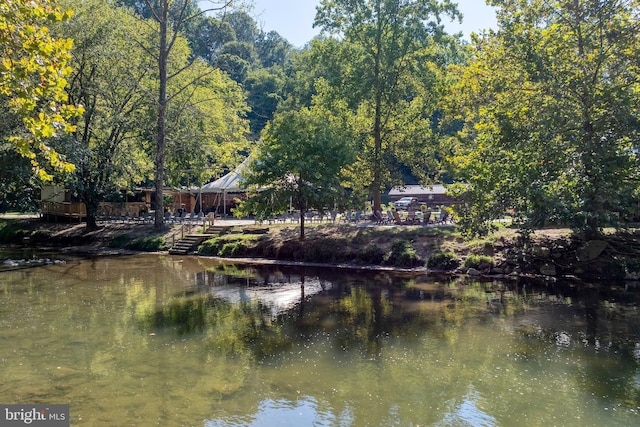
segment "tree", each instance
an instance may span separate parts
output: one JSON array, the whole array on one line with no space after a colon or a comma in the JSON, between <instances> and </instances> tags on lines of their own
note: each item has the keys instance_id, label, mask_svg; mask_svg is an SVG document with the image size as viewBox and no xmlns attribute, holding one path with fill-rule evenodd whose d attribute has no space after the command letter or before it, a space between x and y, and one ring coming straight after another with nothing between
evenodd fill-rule
<instances>
[{"instance_id":1,"label":"tree","mask_svg":"<svg viewBox=\"0 0 640 427\"><path fill-rule=\"evenodd\" d=\"M192 66L179 78L170 84L169 89L178 93L169 109L170 129L170 137L167 143L167 155L166 172L167 182L172 185L187 185L191 183L203 183L218 173L236 164L240 153L247 150L248 121L245 117L249 108L242 87L223 72L200 62ZM188 90L176 92L190 82Z\"/></svg>"},{"instance_id":2,"label":"tree","mask_svg":"<svg viewBox=\"0 0 640 427\"><path fill-rule=\"evenodd\" d=\"M345 96L367 124L366 131L369 137L360 149L358 172L356 176L363 178L373 196L373 206L377 211L381 205L381 192L389 184L398 183L398 178L393 173L401 161L410 162L416 165L416 160L426 158L422 155L423 147L430 144L430 116L435 107L436 98L434 88L437 81L438 65L443 65L443 48L450 41L439 24L441 14L447 14L453 18L457 16L457 8L447 0L441 2L421 0L322 0L317 10L315 25L322 27L325 32L339 35L345 42L343 60L349 65L344 76Z\"/></svg>"},{"instance_id":3,"label":"tree","mask_svg":"<svg viewBox=\"0 0 640 427\"><path fill-rule=\"evenodd\" d=\"M252 134L258 136L268 122L273 118L274 114L284 95L285 76L280 67L275 66L270 68L261 68L249 73L243 84L248 94L248 102L251 107L248 117L250 121L250 126Z\"/></svg>"},{"instance_id":4,"label":"tree","mask_svg":"<svg viewBox=\"0 0 640 427\"><path fill-rule=\"evenodd\" d=\"M71 102L85 106L84 113L76 119L76 131L67 138L65 152L77 167L69 186L86 206L88 230L97 228L96 217L100 201L105 201L105 196L143 181L151 175L150 160L147 140L151 130L148 126L148 113L154 104L148 99L148 90L154 81L153 64L141 48L130 43L131 34L141 35L150 30L140 23L141 19L122 8L113 7L101 0L76 1L71 0L66 3L77 12L68 24L56 26L51 29L74 40L72 65L74 71L70 74L67 89Z\"/></svg>"},{"instance_id":5,"label":"tree","mask_svg":"<svg viewBox=\"0 0 640 427\"><path fill-rule=\"evenodd\" d=\"M261 144L251 163L244 183L248 188L255 187L262 189L244 208L265 215L287 210L290 206L300 212L300 239L304 240L305 213L313 209L323 210L331 209L344 195L342 184L344 167L353 161L351 126L349 117L346 113L342 115L336 115L322 106L316 105L311 108L304 108L298 111L290 111L277 114L264 130Z\"/></svg>"},{"instance_id":6,"label":"tree","mask_svg":"<svg viewBox=\"0 0 640 427\"><path fill-rule=\"evenodd\" d=\"M8 98L0 97L0 213L8 210L31 211L36 211L38 207L37 190L41 182L33 173L32 167L29 159L19 154L15 149L15 145L7 140L10 136L16 134L23 126L21 118L11 110Z\"/></svg>"},{"instance_id":7,"label":"tree","mask_svg":"<svg viewBox=\"0 0 640 427\"><path fill-rule=\"evenodd\" d=\"M190 66L188 64L169 73L169 56L174 47L180 33L188 22L208 12L224 9L230 5L232 1L211 2L212 7L207 9L194 12L196 0L144 0L151 14L152 19L157 23L157 38L155 46L146 50L157 61L158 79L157 106L156 151L155 162L155 184L156 188L155 199L155 216L154 223L156 227L160 227L164 224L163 207L163 194L165 171L165 154L167 134L167 118L168 106L172 98L167 92L167 87L170 80L174 79ZM185 87L181 87L176 93L181 93Z\"/></svg>"},{"instance_id":8,"label":"tree","mask_svg":"<svg viewBox=\"0 0 640 427\"><path fill-rule=\"evenodd\" d=\"M467 124L460 136L464 144L453 161L461 177L471 185L464 190L472 202L462 213L463 224L470 232L487 231L487 224L504 213L504 209L514 209L524 231L551 222L568 224L588 237L598 236L604 226L618 224L618 218L637 185L638 173L638 93L640 45L637 38L639 2L626 0L588 1L535 1L513 2L493 0L492 5L499 7L499 31L474 40L474 61L458 70L458 83L451 95L455 107Z\"/></svg>"},{"instance_id":9,"label":"tree","mask_svg":"<svg viewBox=\"0 0 640 427\"><path fill-rule=\"evenodd\" d=\"M241 83L245 80L249 71L258 67L259 61L255 48L252 44L245 42L232 41L225 44L220 50L213 63L214 66L224 71L234 80Z\"/></svg>"},{"instance_id":10,"label":"tree","mask_svg":"<svg viewBox=\"0 0 640 427\"><path fill-rule=\"evenodd\" d=\"M193 55L199 57L212 64L222 47L226 44L235 40L235 33L232 27L227 21L208 16L205 16L195 19L187 25L185 33L190 45Z\"/></svg>"},{"instance_id":11,"label":"tree","mask_svg":"<svg viewBox=\"0 0 640 427\"><path fill-rule=\"evenodd\" d=\"M261 32L260 36L256 42L256 49L263 67L269 68L277 65L281 67L284 67L293 48L293 47L288 41L275 31Z\"/></svg>"},{"instance_id":12,"label":"tree","mask_svg":"<svg viewBox=\"0 0 640 427\"><path fill-rule=\"evenodd\" d=\"M38 154L42 155L53 169L67 172L72 171L74 166L66 161L47 143L47 139L74 130L67 120L82 110L68 105L64 87L70 70L67 66L72 41L67 39L56 39L49 34L48 25L60 21L67 20L72 15L71 11L63 11L51 0L8 0L0 4L0 96L7 97L11 111L22 117L23 125L22 130L8 138L18 153L30 159L34 173L43 180L50 180L51 176L37 158Z\"/></svg>"}]
</instances>

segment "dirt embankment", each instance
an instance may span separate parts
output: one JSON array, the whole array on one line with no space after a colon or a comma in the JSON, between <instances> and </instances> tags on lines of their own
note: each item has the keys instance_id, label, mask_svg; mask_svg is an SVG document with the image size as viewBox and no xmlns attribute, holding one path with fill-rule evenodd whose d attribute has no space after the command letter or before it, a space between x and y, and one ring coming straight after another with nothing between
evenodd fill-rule
<instances>
[{"instance_id":1,"label":"dirt embankment","mask_svg":"<svg viewBox=\"0 0 640 427\"><path fill-rule=\"evenodd\" d=\"M438 270L488 277L507 278L526 276L640 280L640 233L622 233L607 235L600 240L584 241L572 238L568 229L555 229L536 232L530 241L523 242L514 230L504 229L488 238L470 241L465 240L455 231L455 227L357 226L346 224L321 224L307 227L305 241L299 240L299 228L295 223L264 226L261 234L247 235L249 226L234 226L224 235L211 240L200 247L201 254L234 258L247 257L300 262ZM108 223L97 230L87 231L85 224L49 223L32 219L5 222L0 234L6 245L7 236L11 236L11 244L90 253L113 253L124 248L131 242L152 242L147 250L166 249L177 229L167 226L159 230L150 224ZM12 227L13 233L7 232L7 227Z\"/></svg>"}]
</instances>

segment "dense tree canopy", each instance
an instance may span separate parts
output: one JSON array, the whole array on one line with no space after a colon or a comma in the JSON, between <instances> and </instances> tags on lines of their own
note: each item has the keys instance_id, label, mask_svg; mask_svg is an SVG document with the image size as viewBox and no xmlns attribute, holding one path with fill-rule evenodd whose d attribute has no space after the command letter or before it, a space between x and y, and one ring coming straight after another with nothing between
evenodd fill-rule
<instances>
[{"instance_id":1,"label":"dense tree canopy","mask_svg":"<svg viewBox=\"0 0 640 427\"><path fill-rule=\"evenodd\" d=\"M471 231L486 231L487 222L503 214L506 209L514 209L525 229L551 222L569 224L589 235L597 235L605 225L616 225L636 190L638 175L638 89L640 46L637 38L639 5L637 1L618 0L598 1L494 1L499 8L500 31L475 40L473 61L459 70L459 84L451 96L460 116L467 124L460 138L465 143L454 160L460 178L471 184L466 189L470 202L463 212L463 224Z\"/></svg>"},{"instance_id":2,"label":"dense tree canopy","mask_svg":"<svg viewBox=\"0 0 640 427\"><path fill-rule=\"evenodd\" d=\"M262 32L247 9L233 9L230 1L158 0L65 0L62 9L49 0L11 0L0 4L0 138L0 180L3 189L33 188L34 176L46 178L77 166L72 187L92 213L109 189L156 180L156 208L161 208L163 186L203 182L210 176L236 165L239 156L251 151L248 141L259 141L250 182L269 188L256 201L262 212L277 212L292 205L299 210L330 208L346 186L353 201L363 194L378 210L384 190L405 183L407 174L425 184L442 177L444 159L448 178L464 183L456 190L467 197L459 212L461 227L472 234L490 231L492 222L510 210L524 231L551 223L568 224L592 237L630 217L637 217L639 128L640 8L639 0L487 0L498 12L499 29L474 37L471 46L445 33L442 20L460 17L452 0L321 0L315 22L323 33L298 50L276 32ZM163 224L160 211L155 225Z\"/></svg>"},{"instance_id":3,"label":"dense tree canopy","mask_svg":"<svg viewBox=\"0 0 640 427\"><path fill-rule=\"evenodd\" d=\"M30 158L34 173L42 179L49 180L51 176L43 163L37 159L40 154L56 170L69 171L73 170L73 165L64 161L54 149L47 143L47 139L73 130L73 126L67 120L80 110L68 105L65 91L66 77L71 70L67 67L72 40L66 39L57 39L50 34L48 25L68 19L72 13L57 7L54 1L44 0L7 0L0 3L0 95L6 99L11 112L21 117L24 125L16 130L8 139L20 155Z\"/></svg>"},{"instance_id":4,"label":"dense tree canopy","mask_svg":"<svg viewBox=\"0 0 640 427\"><path fill-rule=\"evenodd\" d=\"M259 189L259 193L245 208L263 215L283 212L291 208L300 211L300 238L304 240L304 227L305 213L313 209L327 211L332 209L346 197L343 188L344 168L353 161L351 125L349 114L344 111L339 115L319 105L309 108L303 108L297 111L291 111L278 114L267 126L263 135L263 139L250 163L250 169L245 178L245 185Z\"/></svg>"},{"instance_id":5,"label":"dense tree canopy","mask_svg":"<svg viewBox=\"0 0 640 427\"><path fill-rule=\"evenodd\" d=\"M75 16L69 23L55 27L55 31L74 40L72 67L67 90L71 101L85 106L85 111L78 119L76 132L67 138L65 152L77 167L70 187L87 206L87 227L95 229L98 206L108 193L124 188L129 188L151 176L149 144L145 137L150 130L146 123L152 103L147 94L153 80L150 70L153 64L138 45L130 45L131 33L140 33L148 29L140 24L140 20L121 8L116 8L101 0L90 0L81 2L70 0L65 4L75 11Z\"/></svg>"},{"instance_id":6,"label":"dense tree canopy","mask_svg":"<svg viewBox=\"0 0 640 427\"><path fill-rule=\"evenodd\" d=\"M369 136L359 150L358 173L362 184L367 186L372 194L374 209L380 209L382 190L393 184L399 184L398 164L404 162L412 164L425 177L424 163L419 162L433 156L425 156L424 148L430 145L430 117L435 108L437 81L443 53L449 41L440 23L441 15L458 16L455 6L447 0L441 2L420 0L411 1L399 0L322 0L318 9L315 23L327 33L338 35L344 42L340 48L342 54L340 63L349 65L341 70L343 96L349 100L350 106L360 114L366 125L363 129Z\"/></svg>"}]
</instances>

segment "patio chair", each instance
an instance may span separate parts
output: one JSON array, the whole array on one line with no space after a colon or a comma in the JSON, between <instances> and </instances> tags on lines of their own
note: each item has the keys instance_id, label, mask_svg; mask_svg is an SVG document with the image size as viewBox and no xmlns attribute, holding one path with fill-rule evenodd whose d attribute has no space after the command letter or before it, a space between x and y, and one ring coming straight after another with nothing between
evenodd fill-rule
<instances>
[{"instance_id":1,"label":"patio chair","mask_svg":"<svg viewBox=\"0 0 640 427\"><path fill-rule=\"evenodd\" d=\"M420 221L415 210L410 210L407 212L407 216L404 222L406 224L416 224L420 222Z\"/></svg>"},{"instance_id":2,"label":"patio chair","mask_svg":"<svg viewBox=\"0 0 640 427\"><path fill-rule=\"evenodd\" d=\"M349 222L358 223L361 219L361 212L359 211L354 211L349 218Z\"/></svg>"},{"instance_id":3,"label":"patio chair","mask_svg":"<svg viewBox=\"0 0 640 427\"><path fill-rule=\"evenodd\" d=\"M428 225L431 221L432 210L428 209L423 212L422 226L423 225L425 226Z\"/></svg>"},{"instance_id":4,"label":"patio chair","mask_svg":"<svg viewBox=\"0 0 640 427\"><path fill-rule=\"evenodd\" d=\"M391 210L387 210L386 213L387 219L387 223L388 225L392 225L394 223L394 219L393 214Z\"/></svg>"},{"instance_id":5,"label":"patio chair","mask_svg":"<svg viewBox=\"0 0 640 427\"><path fill-rule=\"evenodd\" d=\"M305 215L305 220L310 223L313 222L314 217L314 213L312 212L306 212Z\"/></svg>"},{"instance_id":6,"label":"patio chair","mask_svg":"<svg viewBox=\"0 0 640 427\"><path fill-rule=\"evenodd\" d=\"M394 221L392 222L397 225L405 225L404 221L402 219L397 211L392 211L391 213Z\"/></svg>"},{"instance_id":7,"label":"patio chair","mask_svg":"<svg viewBox=\"0 0 640 427\"><path fill-rule=\"evenodd\" d=\"M381 211L380 210L376 210L374 213L373 218L375 223L378 224L382 224L384 223L384 219Z\"/></svg>"},{"instance_id":8,"label":"patio chair","mask_svg":"<svg viewBox=\"0 0 640 427\"><path fill-rule=\"evenodd\" d=\"M439 224L445 224L448 220L449 216L449 212L446 209L442 208L440 212L440 214L439 218L435 221Z\"/></svg>"}]
</instances>

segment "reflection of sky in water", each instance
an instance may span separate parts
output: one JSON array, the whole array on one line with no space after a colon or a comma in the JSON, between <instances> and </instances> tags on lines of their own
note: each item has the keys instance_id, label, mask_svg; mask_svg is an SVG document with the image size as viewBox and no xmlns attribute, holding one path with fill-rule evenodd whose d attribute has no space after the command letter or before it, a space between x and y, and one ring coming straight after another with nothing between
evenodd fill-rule
<instances>
[{"instance_id":1,"label":"reflection of sky in water","mask_svg":"<svg viewBox=\"0 0 640 427\"><path fill-rule=\"evenodd\" d=\"M236 303L240 302L247 303L260 302L271 309L271 316L275 316L292 308L300 302L303 294L301 289L302 282L273 283L266 286L238 286L230 285L216 286L212 287L210 291L213 296L223 299L231 303ZM321 292L331 287L329 283L322 282L316 278L307 278L304 284L304 298Z\"/></svg>"},{"instance_id":2,"label":"reflection of sky in water","mask_svg":"<svg viewBox=\"0 0 640 427\"><path fill-rule=\"evenodd\" d=\"M204 427L270 427L275 426L292 427L311 426L315 427L330 426L336 426L347 427L352 425L355 421L349 409L345 409L342 413L337 416L326 410L321 410L314 398L308 396L306 399L293 401L283 399L277 400L267 399L260 402L257 413L247 416L231 416L205 421ZM454 406L450 412L444 415L443 420L434 425L440 427L493 427L498 425L497 420L480 409L477 404L481 395L474 390L467 394L462 402ZM387 420L390 426L399 425L396 420L400 418L392 412Z\"/></svg>"},{"instance_id":3,"label":"reflection of sky in water","mask_svg":"<svg viewBox=\"0 0 640 427\"><path fill-rule=\"evenodd\" d=\"M285 427L289 426L293 427L310 426L318 427L327 426L342 426L346 427L352 425L353 421L352 415L347 410L337 416L329 412L319 409L315 399L308 397L304 400L299 399L295 401L266 399L261 402L257 413L252 416L235 417L233 416L223 419L209 420L205 421L204 427L271 427L275 425Z\"/></svg>"},{"instance_id":4,"label":"reflection of sky in water","mask_svg":"<svg viewBox=\"0 0 640 427\"><path fill-rule=\"evenodd\" d=\"M435 425L445 427L455 426L458 427L468 426L479 427L490 427L497 426L497 420L493 417L487 414L478 408L477 403L480 399L480 394L473 390L472 389L465 397L463 402L454 407L452 411L444 416L443 420L439 423Z\"/></svg>"}]
</instances>

